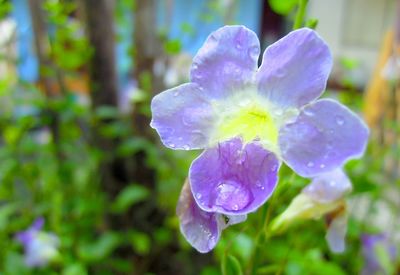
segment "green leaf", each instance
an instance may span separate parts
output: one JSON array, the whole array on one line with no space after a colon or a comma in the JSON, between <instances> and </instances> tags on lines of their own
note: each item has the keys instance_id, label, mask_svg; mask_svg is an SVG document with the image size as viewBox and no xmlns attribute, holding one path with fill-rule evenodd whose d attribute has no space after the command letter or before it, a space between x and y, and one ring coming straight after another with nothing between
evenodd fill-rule
<instances>
[{"instance_id":1,"label":"green leaf","mask_svg":"<svg viewBox=\"0 0 400 275\"><path fill-rule=\"evenodd\" d=\"M5 229L9 223L10 217L13 214L17 211L18 211L19 207L18 203L8 203L10 204L6 204L0 208L0 231L6 230Z\"/></svg>"},{"instance_id":2,"label":"green leaf","mask_svg":"<svg viewBox=\"0 0 400 275\"><path fill-rule=\"evenodd\" d=\"M112 211L115 212L120 213L125 211L131 206L148 198L150 194L149 190L142 186L141 185L131 184L123 189L118 195L113 205L112 206Z\"/></svg>"},{"instance_id":3,"label":"green leaf","mask_svg":"<svg viewBox=\"0 0 400 275\"><path fill-rule=\"evenodd\" d=\"M242 275L243 273L240 263L237 258L232 255L224 255L222 259L221 266L221 271L223 275Z\"/></svg>"},{"instance_id":4,"label":"green leaf","mask_svg":"<svg viewBox=\"0 0 400 275\"><path fill-rule=\"evenodd\" d=\"M4 264L4 268L5 274L10 275L19 275L30 274L30 273L24 262L23 256L14 252L15 251L9 251L6 255Z\"/></svg>"},{"instance_id":5,"label":"green leaf","mask_svg":"<svg viewBox=\"0 0 400 275\"><path fill-rule=\"evenodd\" d=\"M63 270L62 274L65 275L84 275L88 274L86 269L85 266L79 263L76 263L69 265Z\"/></svg>"},{"instance_id":6,"label":"green leaf","mask_svg":"<svg viewBox=\"0 0 400 275\"><path fill-rule=\"evenodd\" d=\"M318 24L318 19L312 18L308 20L307 19L306 26L307 27L315 30Z\"/></svg>"},{"instance_id":7,"label":"green leaf","mask_svg":"<svg viewBox=\"0 0 400 275\"><path fill-rule=\"evenodd\" d=\"M178 54L181 50L182 46L180 40L176 39L172 40L170 40L166 42L165 41L164 48L166 52L166 53L171 55Z\"/></svg>"},{"instance_id":8,"label":"green leaf","mask_svg":"<svg viewBox=\"0 0 400 275\"><path fill-rule=\"evenodd\" d=\"M81 244L78 249L78 253L81 259L87 262L93 262L100 261L108 257L113 251L119 245L121 240L118 234L111 232L107 232L100 236L96 242L90 243Z\"/></svg>"},{"instance_id":9,"label":"green leaf","mask_svg":"<svg viewBox=\"0 0 400 275\"><path fill-rule=\"evenodd\" d=\"M219 269L217 267L211 266L207 266L203 268L200 274L201 275L220 275Z\"/></svg>"},{"instance_id":10,"label":"green leaf","mask_svg":"<svg viewBox=\"0 0 400 275\"><path fill-rule=\"evenodd\" d=\"M146 140L142 138L133 137L126 140L119 145L117 149L117 154L120 156L129 156L139 151L140 150L146 149L147 146L149 146L149 142Z\"/></svg>"},{"instance_id":11,"label":"green leaf","mask_svg":"<svg viewBox=\"0 0 400 275\"><path fill-rule=\"evenodd\" d=\"M392 261L390 255L387 250L387 248L385 245L379 244L375 246L374 251L377 257L379 263L381 267L385 270L384 274L394 274L393 270L393 266Z\"/></svg>"},{"instance_id":12,"label":"green leaf","mask_svg":"<svg viewBox=\"0 0 400 275\"><path fill-rule=\"evenodd\" d=\"M269 4L272 10L276 13L283 15L287 15L295 8L297 3L298 3L298 0L269 0Z\"/></svg>"},{"instance_id":13,"label":"green leaf","mask_svg":"<svg viewBox=\"0 0 400 275\"><path fill-rule=\"evenodd\" d=\"M96 107L95 113L96 117L100 119L108 119L117 118L119 115L118 109L114 107L108 106L102 106L97 108Z\"/></svg>"},{"instance_id":14,"label":"green leaf","mask_svg":"<svg viewBox=\"0 0 400 275\"><path fill-rule=\"evenodd\" d=\"M129 240L135 252L141 255L147 255L150 251L151 245L151 241L150 237L146 234L138 231L130 231L128 237Z\"/></svg>"}]
</instances>

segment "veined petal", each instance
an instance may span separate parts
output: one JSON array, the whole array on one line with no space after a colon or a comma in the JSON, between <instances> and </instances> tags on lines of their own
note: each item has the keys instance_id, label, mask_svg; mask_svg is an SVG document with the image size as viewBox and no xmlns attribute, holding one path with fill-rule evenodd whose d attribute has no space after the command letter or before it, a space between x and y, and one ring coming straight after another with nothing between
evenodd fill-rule
<instances>
[{"instance_id":1,"label":"veined petal","mask_svg":"<svg viewBox=\"0 0 400 275\"><path fill-rule=\"evenodd\" d=\"M349 179L340 167L339 168L334 170L317 176L313 178L312 182L304 188L302 192L306 194L314 200L320 203L329 203L337 200L343 198L345 194L351 191L352 185Z\"/></svg>"},{"instance_id":2,"label":"veined petal","mask_svg":"<svg viewBox=\"0 0 400 275\"><path fill-rule=\"evenodd\" d=\"M225 26L210 34L205 43L194 58L190 73L191 82L196 83L204 88L204 92L214 98L221 98L230 94L234 91L240 90L247 84L253 82L253 77L257 68L257 64L260 52L260 48L259 41L256 34L252 31L243 26Z\"/></svg>"},{"instance_id":3,"label":"veined petal","mask_svg":"<svg viewBox=\"0 0 400 275\"><path fill-rule=\"evenodd\" d=\"M326 86L327 80L332 67L332 57L327 45L315 31L307 28L303 28L292 32L270 46L264 52L262 64L257 74L257 81L259 93L265 96L273 103L283 108L300 107L319 97L323 92Z\"/></svg>"},{"instance_id":4,"label":"veined petal","mask_svg":"<svg viewBox=\"0 0 400 275\"><path fill-rule=\"evenodd\" d=\"M215 118L215 113L207 96L203 93L198 85L190 83L181 85L163 92L154 97L151 104L152 116L151 127L156 129L162 141L165 146L174 149L201 149L207 146L210 134L213 130Z\"/></svg>"},{"instance_id":5,"label":"veined petal","mask_svg":"<svg viewBox=\"0 0 400 275\"><path fill-rule=\"evenodd\" d=\"M241 138L234 138L228 141L220 143L216 147L205 150L191 165L189 177L193 194L199 207L208 212L216 212L228 215L242 215L254 211L259 207L270 197L277 183L277 173L280 163L274 154L268 151L255 141L244 145Z\"/></svg>"},{"instance_id":6,"label":"veined petal","mask_svg":"<svg viewBox=\"0 0 400 275\"><path fill-rule=\"evenodd\" d=\"M356 115L346 107L335 101L328 99L323 99L306 106L300 113L295 122L285 125L280 129L278 140L283 159L290 167L300 175L306 177L311 177L326 172L330 171L343 165L348 159L358 157L362 155L366 147L369 131L364 122Z\"/></svg>"},{"instance_id":7,"label":"veined petal","mask_svg":"<svg viewBox=\"0 0 400 275\"><path fill-rule=\"evenodd\" d=\"M202 253L207 253L213 249L219 240L221 233L221 229L218 220L219 219L218 214L205 212L198 207L192 195L189 184L186 182L183 187L180 196L177 206L177 214L179 218L181 231L186 240L197 250Z\"/></svg>"}]
</instances>

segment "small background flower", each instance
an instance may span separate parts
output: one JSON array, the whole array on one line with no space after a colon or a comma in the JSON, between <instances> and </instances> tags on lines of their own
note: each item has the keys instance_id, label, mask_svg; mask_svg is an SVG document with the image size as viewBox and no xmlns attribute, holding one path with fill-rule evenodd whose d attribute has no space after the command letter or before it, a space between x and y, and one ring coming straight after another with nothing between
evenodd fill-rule
<instances>
[{"instance_id":1,"label":"small background flower","mask_svg":"<svg viewBox=\"0 0 400 275\"><path fill-rule=\"evenodd\" d=\"M44 232L42 229L44 225L44 218L37 218L34 222L27 230L17 233L16 238L24 247L25 264L30 267L39 267L44 266L48 264L59 256L58 248L59 244L59 238L55 235L51 233Z\"/></svg>"}]
</instances>

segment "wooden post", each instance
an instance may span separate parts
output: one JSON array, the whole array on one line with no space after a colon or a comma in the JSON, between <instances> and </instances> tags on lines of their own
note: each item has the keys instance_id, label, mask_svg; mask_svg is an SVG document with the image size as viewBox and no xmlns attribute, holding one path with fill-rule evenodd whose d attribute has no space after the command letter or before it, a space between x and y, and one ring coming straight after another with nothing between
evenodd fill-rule
<instances>
[{"instance_id":1,"label":"wooden post","mask_svg":"<svg viewBox=\"0 0 400 275\"><path fill-rule=\"evenodd\" d=\"M89 85L91 101L94 109L103 106L109 106L117 108L117 77L114 52L115 38L114 28L113 7L114 2L110 0L83 0L83 9L86 19L86 29L90 44L93 49L93 53L89 63ZM115 161L115 149L117 141L113 139L104 137L99 132L100 128L107 124L113 122L110 120L104 120L99 123L93 134L93 142L107 155L104 159L100 168L102 185L107 193L113 198L123 187L123 183L116 180L113 172L113 168Z\"/></svg>"},{"instance_id":2,"label":"wooden post","mask_svg":"<svg viewBox=\"0 0 400 275\"><path fill-rule=\"evenodd\" d=\"M117 77L114 51L115 39L113 15L113 1L107 0L83 0L86 17L87 31L90 43L94 50L89 66L90 86L92 103L94 107L104 106L105 105L117 107Z\"/></svg>"}]
</instances>

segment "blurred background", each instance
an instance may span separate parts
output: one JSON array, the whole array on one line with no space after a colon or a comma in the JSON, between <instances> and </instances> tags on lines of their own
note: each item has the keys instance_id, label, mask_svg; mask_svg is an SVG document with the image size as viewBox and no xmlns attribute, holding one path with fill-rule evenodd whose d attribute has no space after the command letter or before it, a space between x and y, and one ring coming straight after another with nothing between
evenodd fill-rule
<instances>
[{"instance_id":1,"label":"blurred background","mask_svg":"<svg viewBox=\"0 0 400 275\"><path fill-rule=\"evenodd\" d=\"M247 222L227 229L215 250L208 254L198 254L181 236L175 209L178 197L191 162L200 152L168 150L162 146L156 133L148 126L151 118L149 103L154 94L188 81L190 65L193 57L211 32L226 24L243 24L257 33L263 49L291 31L300 0L59 0L0 0L0 274L211 274L384 274L399 274L399 262L396 251L399 247L400 165L400 61L399 57L400 25L400 8L396 0L309 0L304 25L315 28L328 44L334 56L334 67L324 96L338 99L363 117L372 130L369 145L364 158L349 162L345 168L353 184L353 191L347 199L350 213L346 251L342 254L331 254L324 239L327 223L325 219L304 221L290 228L285 234L261 240L254 237L263 229L265 215L273 217L281 213L309 181L293 174L289 168L283 167L280 172L280 182L287 182L276 198L248 217ZM39 217L44 217L43 231L55 235L57 254L48 261L35 267L26 263L26 251L16 238L17 233L27 229Z\"/></svg>"}]
</instances>

